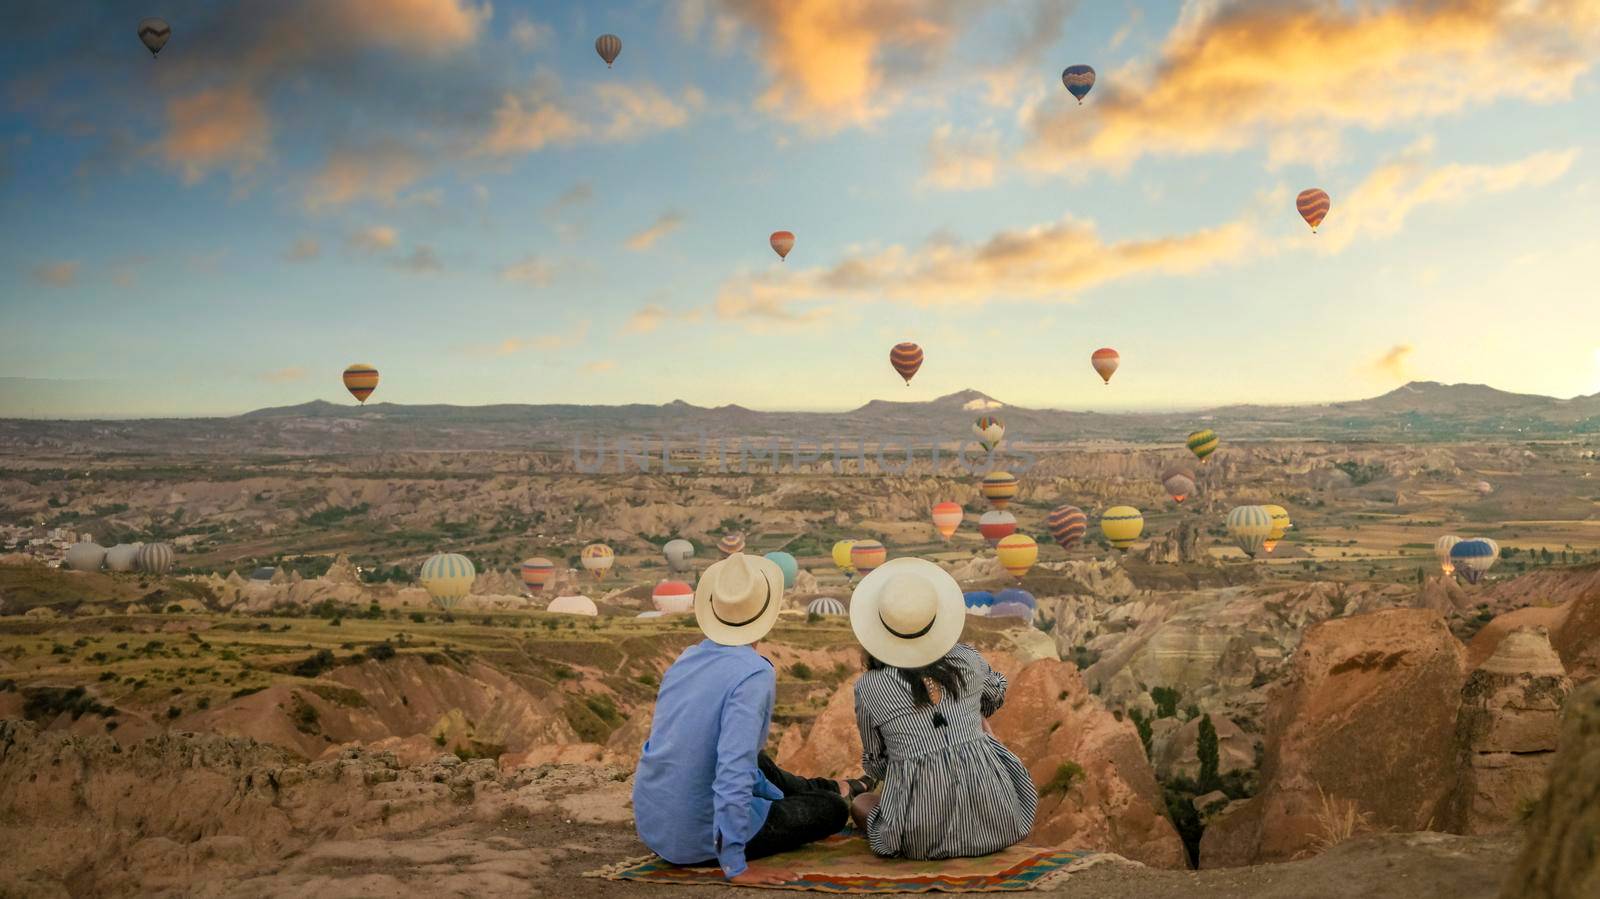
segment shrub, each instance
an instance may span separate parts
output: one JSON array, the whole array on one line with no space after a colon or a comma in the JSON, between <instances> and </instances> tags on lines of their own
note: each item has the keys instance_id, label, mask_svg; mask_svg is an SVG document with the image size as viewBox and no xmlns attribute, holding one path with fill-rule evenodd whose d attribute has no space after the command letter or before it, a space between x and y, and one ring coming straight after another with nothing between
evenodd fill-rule
<instances>
[{"instance_id":1,"label":"shrub","mask_svg":"<svg viewBox=\"0 0 1600 899\"><path fill-rule=\"evenodd\" d=\"M297 676L308 678L314 678L335 666L335 659L330 650L319 650L297 664L291 669L291 673Z\"/></svg>"},{"instance_id":2,"label":"shrub","mask_svg":"<svg viewBox=\"0 0 1600 899\"><path fill-rule=\"evenodd\" d=\"M414 623L425 623L427 619L425 615L422 612L414 611L409 614L409 619Z\"/></svg>"},{"instance_id":3,"label":"shrub","mask_svg":"<svg viewBox=\"0 0 1600 899\"><path fill-rule=\"evenodd\" d=\"M166 712L166 717L170 720L178 718L181 714L181 710L177 707L170 705Z\"/></svg>"},{"instance_id":4,"label":"shrub","mask_svg":"<svg viewBox=\"0 0 1600 899\"><path fill-rule=\"evenodd\" d=\"M308 703L304 699L299 693L293 693L289 715L291 721L300 732L312 735L320 734L320 716L316 709Z\"/></svg>"},{"instance_id":5,"label":"shrub","mask_svg":"<svg viewBox=\"0 0 1600 899\"><path fill-rule=\"evenodd\" d=\"M1138 707L1128 710L1128 715L1135 725L1147 757L1151 755L1152 728L1151 719L1146 718Z\"/></svg>"},{"instance_id":6,"label":"shrub","mask_svg":"<svg viewBox=\"0 0 1600 899\"><path fill-rule=\"evenodd\" d=\"M391 643L385 642L381 642L368 647L365 651L365 655L368 659L381 662L394 658L397 652Z\"/></svg>"},{"instance_id":7,"label":"shrub","mask_svg":"<svg viewBox=\"0 0 1600 899\"><path fill-rule=\"evenodd\" d=\"M1059 765L1049 781L1038 789L1040 798L1053 794L1066 795L1085 775L1084 769L1077 763L1073 761L1066 761Z\"/></svg>"},{"instance_id":8,"label":"shrub","mask_svg":"<svg viewBox=\"0 0 1600 899\"><path fill-rule=\"evenodd\" d=\"M809 681L813 679L814 674L811 668L805 662L796 662L789 670L791 675L797 679Z\"/></svg>"},{"instance_id":9,"label":"shrub","mask_svg":"<svg viewBox=\"0 0 1600 899\"><path fill-rule=\"evenodd\" d=\"M1150 695L1156 706L1154 716L1156 718L1168 718L1177 716L1177 707L1180 697L1179 691L1170 687L1157 686L1150 690Z\"/></svg>"},{"instance_id":10,"label":"shrub","mask_svg":"<svg viewBox=\"0 0 1600 899\"><path fill-rule=\"evenodd\" d=\"M109 718L118 714L116 709L102 704L88 694L82 686L67 687L41 686L23 689L24 700L23 713L24 717L37 723L45 723L64 713L70 714L73 720L78 720L83 714L94 714Z\"/></svg>"}]
</instances>

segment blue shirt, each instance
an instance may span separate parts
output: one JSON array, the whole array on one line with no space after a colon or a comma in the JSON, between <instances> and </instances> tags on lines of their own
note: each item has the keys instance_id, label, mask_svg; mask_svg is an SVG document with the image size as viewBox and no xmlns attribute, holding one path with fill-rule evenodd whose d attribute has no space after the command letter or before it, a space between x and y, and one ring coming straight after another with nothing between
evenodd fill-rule
<instances>
[{"instance_id":1,"label":"blue shirt","mask_svg":"<svg viewBox=\"0 0 1600 899\"><path fill-rule=\"evenodd\" d=\"M757 757L767 741L776 688L774 667L750 646L724 646L707 639L685 650L663 676L656 703L650 736L644 747L635 776L633 800L638 836L650 849L673 864L693 864L716 858L728 878L746 870L745 845L765 823L772 802L785 795L759 772Z\"/></svg>"}]
</instances>

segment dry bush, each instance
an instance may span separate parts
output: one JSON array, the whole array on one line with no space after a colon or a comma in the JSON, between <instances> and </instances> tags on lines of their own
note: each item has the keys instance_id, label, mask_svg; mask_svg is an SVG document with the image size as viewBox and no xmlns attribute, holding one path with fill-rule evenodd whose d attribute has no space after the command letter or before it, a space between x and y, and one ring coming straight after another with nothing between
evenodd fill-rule
<instances>
[{"instance_id":1,"label":"dry bush","mask_svg":"<svg viewBox=\"0 0 1600 899\"><path fill-rule=\"evenodd\" d=\"M1320 854L1360 834L1372 830L1369 816L1359 810L1355 802L1351 800L1343 800L1327 795L1319 785L1317 788L1319 803L1315 813L1317 832L1313 839L1312 846L1300 855L1305 856Z\"/></svg>"}]
</instances>

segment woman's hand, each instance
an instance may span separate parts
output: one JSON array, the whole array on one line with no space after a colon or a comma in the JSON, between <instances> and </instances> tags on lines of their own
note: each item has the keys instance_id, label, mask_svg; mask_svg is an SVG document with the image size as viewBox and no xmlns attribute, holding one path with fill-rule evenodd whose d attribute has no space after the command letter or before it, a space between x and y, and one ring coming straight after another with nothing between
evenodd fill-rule
<instances>
[{"instance_id":1,"label":"woman's hand","mask_svg":"<svg viewBox=\"0 0 1600 899\"><path fill-rule=\"evenodd\" d=\"M984 733L992 737L994 735L990 721L987 717L986 718L981 719L981 726Z\"/></svg>"},{"instance_id":2,"label":"woman's hand","mask_svg":"<svg viewBox=\"0 0 1600 899\"><path fill-rule=\"evenodd\" d=\"M728 879L730 883L748 885L772 885L784 883L800 879L795 872L789 870L769 867L759 867L751 865L738 875Z\"/></svg>"}]
</instances>

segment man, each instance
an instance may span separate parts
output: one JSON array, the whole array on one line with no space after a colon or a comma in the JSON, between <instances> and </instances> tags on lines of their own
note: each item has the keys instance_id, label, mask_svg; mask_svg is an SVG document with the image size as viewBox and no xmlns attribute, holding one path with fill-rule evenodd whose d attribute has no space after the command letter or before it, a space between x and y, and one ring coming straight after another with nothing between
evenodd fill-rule
<instances>
[{"instance_id":1,"label":"man","mask_svg":"<svg viewBox=\"0 0 1600 899\"><path fill-rule=\"evenodd\" d=\"M771 560L735 553L704 571L695 594L695 615L707 639L685 650L663 676L650 734L636 772L633 798L638 836L650 849L674 864L720 864L727 879L738 884L774 884L796 879L794 872L747 863L838 833L847 820L849 787L833 780L801 778L783 771L761 752L767 741L776 688L774 667L752 648L775 624L782 602L783 574Z\"/></svg>"}]
</instances>

